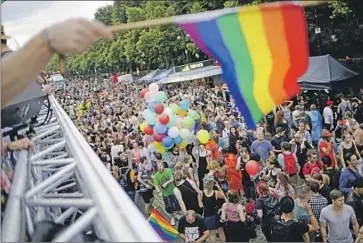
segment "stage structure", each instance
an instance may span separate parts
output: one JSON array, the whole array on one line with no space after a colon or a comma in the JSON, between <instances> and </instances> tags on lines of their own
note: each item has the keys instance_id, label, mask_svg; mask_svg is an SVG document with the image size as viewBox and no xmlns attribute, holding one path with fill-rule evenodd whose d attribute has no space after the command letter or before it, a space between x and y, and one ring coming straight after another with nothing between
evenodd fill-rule
<instances>
[{"instance_id":1,"label":"stage structure","mask_svg":"<svg viewBox=\"0 0 363 243\"><path fill-rule=\"evenodd\" d=\"M54 97L50 95L49 100L53 116L48 124L34 128L36 133L32 138L35 144L35 152L22 151L18 154L13 181L2 224L2 242L23 242L26 236L32 236L37 230L39 223L47 221L58 224L64 225L64 229L55 237L54 241L59 242L73 241L86 232L91 232L103 241L132 242L162 242L140 211L121 188L117 182L88 144L66 113ZM49 112L45 105L39 115L38 120L42 120Z\"/></svg>"}]
</instances>

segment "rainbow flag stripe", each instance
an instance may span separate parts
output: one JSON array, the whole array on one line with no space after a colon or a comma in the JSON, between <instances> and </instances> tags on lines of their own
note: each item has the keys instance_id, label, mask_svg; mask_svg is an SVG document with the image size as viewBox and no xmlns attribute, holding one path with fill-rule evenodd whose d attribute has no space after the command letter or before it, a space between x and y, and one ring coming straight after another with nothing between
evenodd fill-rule
<instances>
[{"instance_id":1,"label":"rainbow flag stripe","mask_svg":"<svg viewBox=\"0 0 363 243\"><path fill-rule=\"evenodd\" d=\"M202 50L221 64L223 71L223 79L227 84L232 95L249 128L255 128L257 123L276 106L289 99L301 91L297 79L307 70L309 53L308 46L307 27L303 7L289 2L281 3L271 3L234 8L190 15L186 17L174 19Z\"/></svg>"},{"instance_id":2,"label":"rainbow flag stripe","mask_svg":"<svg viewBox=\"0 0 363 243\"><path fill-rule=\"evenodd\" d=\"M169 222L162 216L158 210L154 208L150 216L149 221L152 226L162 239L169 242L171 241L175 241L177 238L179 233L178 232L173 226L171 226Z\"/></svg>"}]
</instances>

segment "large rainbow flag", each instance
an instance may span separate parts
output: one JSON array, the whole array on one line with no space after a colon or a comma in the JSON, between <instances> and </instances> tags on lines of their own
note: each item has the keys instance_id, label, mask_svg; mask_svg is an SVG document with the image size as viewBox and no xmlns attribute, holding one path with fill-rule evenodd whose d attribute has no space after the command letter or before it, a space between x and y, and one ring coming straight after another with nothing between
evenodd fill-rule
<instances>
[{"instance_id":1,"label":"large rainbow flag","mask_svg":"<svg viewBox=\"0 0 363 243\"><path fill-rule=\"evenodd\" d=\"M223 71L223 79L227 84L232 95L249 128L255 128L257 123L276 106L289 99L300 92L300 87L297 80L305 71L308 65L308 59L309 55L308 46L307 28L303 6L289 2L280 2L246 6L188 15L174 18L174 22L180 25L183 29L203 51L221 64Z\"/></svg>"},{"instance_id":2,"label":"large rainbow flag","mask_svg":"<svg viewBox=\"0 0 363 243\"><path fill-rule=\"evenodd\" d=\"M162 239L168 242L175 241L177 238L179 234L177 230L172 226L170 224L157 209L153 208L150 216L149 221L152 226L154 229Z\"/></svg>"}]
</instances>

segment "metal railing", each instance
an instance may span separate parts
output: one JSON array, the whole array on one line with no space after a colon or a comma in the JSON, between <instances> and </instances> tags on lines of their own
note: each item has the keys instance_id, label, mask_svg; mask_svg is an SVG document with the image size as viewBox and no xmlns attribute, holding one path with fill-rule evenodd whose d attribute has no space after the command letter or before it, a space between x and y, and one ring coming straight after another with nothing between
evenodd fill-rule
<instances>
[{"instance_id":1,"label":"metal railing","mask_svg":"<svg viewBox=\"0 0 363 243\"><path fill-rule=\"evenodd\" d=\"M80 233L91 230L100 239L107 241L130 242L160 242L161 240L140 211L130 199L82 136L71 120L53 96L48 98L54 115L49 124L35 128L36 134L32 139L35 145L35 153L31 154L27 151L22 151L16 164L13 182L4 214L2 225L2 242L23 242L26 235L34 235L37 223L47 220L51 220L55 223L68 226L63 231L54 237L53 241L58 242L70 241ZM40 116L45 116L46 111L41 111Z\"/></svg>"}]
</instances>

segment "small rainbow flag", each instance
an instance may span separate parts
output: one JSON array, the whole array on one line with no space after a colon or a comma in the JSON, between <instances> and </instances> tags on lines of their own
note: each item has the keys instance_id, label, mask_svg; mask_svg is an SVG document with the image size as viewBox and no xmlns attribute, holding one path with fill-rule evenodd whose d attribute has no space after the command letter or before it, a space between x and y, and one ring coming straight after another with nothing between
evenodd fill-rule
<instances>
[{"instance_id":1,"label":"small rainbow flag","mask_svg":"<svg viewBox=\"0 0 363 243\"><path fill-rule=\"evenodd\" d=\"M301 91L297 79L307 70L309 53L308 48L307 26L303 7L297 4L289 2L270 3L225 9L173 18L202 50L221 64L223 71L223 78L227 84L232 95L249 128L255 128L257 123L276 106L289 99Z\"/></svg>"},{"instance_id":2,"label":"small rainbow flag","mask_svg":"<svg viewBox=\"0 0 363 243\"><path fill-rule=\"evenodd\" d=\"M158 234L162 239L168 242L175 241L177 238L179 233L178 232L174 227L170 225L170 224L162 215L158 210L154 208L150 216L149 221L152 226Z\"/></svg>"}]
</instances>

